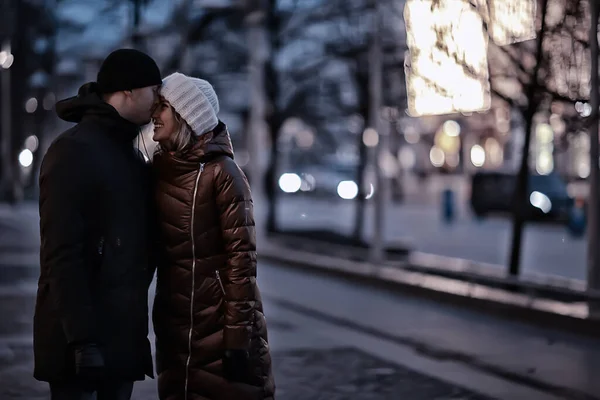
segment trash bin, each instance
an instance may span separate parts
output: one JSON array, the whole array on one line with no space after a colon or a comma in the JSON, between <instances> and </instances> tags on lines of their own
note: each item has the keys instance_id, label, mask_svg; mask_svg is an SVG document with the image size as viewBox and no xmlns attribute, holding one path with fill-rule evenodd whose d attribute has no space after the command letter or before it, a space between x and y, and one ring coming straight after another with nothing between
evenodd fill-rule
<instances>
[{"instance_id":1,"label":"trash bin","mask_svg":"<svg viewBox=\"0 0 600 400\"><path fill-rule=\"evenodd\" d=\"M454 192L450 189L444 189L442 196L442 216L444 221L448 223L453 222L455 215Z\"/></svg>"},{"instance_id":2,"label":"trash bin","mask_svg":"<svg viewBox=\"0 0 600 400\"><path fill-rule=\"evenodd\" d=\"M578 238L583 236L586 230L586 215L584 205L582 200L577 199L574 204L569 213L569 219L567 225L568 230L570 234L574 237Z\"/></svg>"}]
</instances>

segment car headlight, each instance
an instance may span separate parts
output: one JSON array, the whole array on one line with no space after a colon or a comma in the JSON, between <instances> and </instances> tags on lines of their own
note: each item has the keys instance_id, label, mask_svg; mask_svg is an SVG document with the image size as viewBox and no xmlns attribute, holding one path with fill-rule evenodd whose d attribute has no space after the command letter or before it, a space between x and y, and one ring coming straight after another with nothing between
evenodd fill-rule
<instances>
[{"instance_id":1,"label":"car headlight","mask_svg":"<svg viewBox=\"0 0 600 400\"><path fill-rule=\"evenodd\" d=\"M546 195L542 193L537 191L533 191L530 196L530 201L531 205L539 209L546 214L552 209L552 204L550 200Z\"/></svg>"},{"instance_id":2,"label":"car headlight","mask_svg":"<svg viewBox=\"0 0 600 400\"><path fill-rule=\"evenodd\" d=\"M285 173L280 176L278 183L281 190L286 193L294 193L301 189L302 181L300 176L294 173Z\"/></svg>"},{"instance_id":3,"label":"car headlight","mask_svg":"<svg viewBox=\"0 0 600 400\"><path fill-rule=\"evenodd\" d=\"M339 196L343 199L349 200L353 199L357 196L358 192L358 188L357 184L353 181L341 181L337 187L337 192Z\"/></svg>"}]
</instances>

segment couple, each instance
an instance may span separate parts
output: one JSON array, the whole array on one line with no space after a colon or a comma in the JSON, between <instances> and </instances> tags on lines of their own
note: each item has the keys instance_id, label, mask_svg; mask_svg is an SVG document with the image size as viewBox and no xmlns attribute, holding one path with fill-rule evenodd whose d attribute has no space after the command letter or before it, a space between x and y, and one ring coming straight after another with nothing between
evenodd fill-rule
<instances>
[{"instance_id":1,"label":"couple","mask_svg":"<svg viewBox=\"0 0 600 400\"><path fill-rule=\"evenodd\" d=\"M131 397L134 382L154 375L148 331L148 288L157 269L157 286L153 315L155 336L159 399L177 400L226 399L274 399L274 387L265 320L256 279L256 248L252 199L247 179L234 161L231 142L226 126L218 120L219 102L210 83L175 72L163 80L156 64L147 54L131 49L121 49L110 54L101 65L96 82L82 85L77 96L56 103L58 117L78 124L57 137L44 158L40 175L41 268L34 321L35 378L49 382L53 400L91 399L96 392L98 400L125 400ZM151 167L132 145L142 126L154 120L154 139L160 143Z\"/></svg>"}]
</instances>

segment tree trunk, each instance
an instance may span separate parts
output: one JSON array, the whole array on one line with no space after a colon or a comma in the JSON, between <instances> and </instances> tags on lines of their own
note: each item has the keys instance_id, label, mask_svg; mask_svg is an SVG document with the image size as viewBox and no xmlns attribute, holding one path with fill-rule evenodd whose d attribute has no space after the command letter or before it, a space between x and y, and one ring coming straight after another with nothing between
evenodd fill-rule
<instances>
[{"instance_id":1,"label":"tree trunk","mask_svg":"<svg viewBox=\"0 0 600 400\"><path fill-rule=\"evenodd\" d=\"M45 95L44 91L39 90L36 96L38 99L38 107L34 115L34 130L35 134L38 138L38 149L32 154L34 155L31 167L29 178L25 184L25 189L33 195L37 197L38 180L42 159L42 151L46 144L45 136L47 129L47 121L46 116L48 112L43 107L43 99Z\"/></svg>"},{"instance_id":2,"label":"tree trunk","mask_svg":"<svg viewBox=\"0 0 600 400\"><path fill-rule=\"evenodd\" d=\"M268 40L270 47L269 56L265 63L265 93L268 110L266 121L269 131L271 143L269 162L265 176L265 184L264 188L267 199L267 211L266 230L267 234L278 232L277 213L277 204L279 192L277 186L277 169L279 158L279 133L284 121L284 117L278 107L278 101L280 89L278 76L275 66L275 57L281 46L281 42L279 38L280 33L281 21L277 11L277 0L269 0L266 21Z\"/></svg>"},{"instance_id":3,"label":"tree trunk","mask_svg":"<svg viewBox=\"0 0 600 400\"><path fill-rule=\"evenodd\" d=\"M189 44L190 22L189 13L191 9L191 0L185 0L181 6L181 13L178 9L175 14L177 16L182 16L175 21L177 25L178 30L181 34L180 39L177 44L176 48L167 62L165 66L165 74L181 70L182 62Z\"/></svg>"},{"instance_id":4,"label":"tree trunk","mask_svg":"<svg viewBox=\"0 0 600 400\"><path fill-rule=\"evenodd\" d=\"M369 152L363 141L363 137L364 127L368 126L371 120L369 104L369 79L367 75L360 72L360 65L357 65L357 78L359 97L360 98L359 113L364 120L363 132L358 133L359 164L356 173L356 182L359 188L357 196L354 202L355 207L353 239L358 240L362 239L364 228L366 199L366 195L363 184L365 171L369 160L368 158Z\"/></svg>"},{"instance_id":5,"label":"tree trunk","mask_svg":"<svg viewBox=\"0 0 600 400\"><path fill-rule=\"evenodd\" d=\"M141 19L142 3L141 5L142 0L133 0L133 21L131 41L133 48L144 51L142 38L139 32L139 27Z\"/></svg>"},{"instance_id":6,"label":"tree trunk","mask_svg":"<svg viewBox=\"0 0 600 400\"><path fill-rule=\"evenodd\" d=\"M267 212L266 229L267 233L274 233L278 231L277 214L277 202L278 198L277 181L277 168L279 160L279 149L278 142L279 132L283 122L279 115L273 115L267 119L271 139L270 160L265 176L265 192L267 196Z\"/></svg>"},{"instance_id":7,"label":"tree trunk","mask_svg":"<svg viewBox=\"0 0 600 400\"><path fill-rule=\"evenodd\" d=\"M11 111L12 126L11 139L11 148L10 161L12 170L9 185L10 185L8 201L13 204L20 203L23 199L23 191L24 183L22 179L22 170L18 160L18 156L22 149L26 114L23 105L28 95L24 88L29 88L28 80L33 71L28 67L25 61L29 55L30 42L28 41L27 32L22 29L16 29L12 38L13 53L16 60L10 69L11 73L11 100L13 105ZM34 22L32 18L34 14L30 12L27 3L16 2L15 13L16 11L15 27L19 27L28 26ZM41 100L37 107L42 107Z\"/></svg>"},{"instance_id":8,"label":"tree trunk","mask_svg":"<svg viewBox=\"0 0 600 400\"><path fill-rule=\"evenodd\" d=\"M363 141L363 134L358 134L359 158L359 164L356 173L356 182L359 188L357 196L355 200L355 211L354 224L353 239L357 240L361 240L364 229L365 210L366 198L367 194L365 192L363 183L364 181L364 172L365 172L368 160L368 150Z\"/></svg>"},{"instance_id":9,"label":"tree trunk","mask_svg":"<svg viewBox=\"0 0 600 400\"><path fill-rule=\"evenodd\" d=\"M534 128L533 123L533 119L539 105L539 99L537 98L538 80L540 67L543 55L543 41L546 30L546 17L548 5L548 0L541 0L541 28L536 40L536 62L527 91L527 98L528 102L526 111L524 112L525 128L525 139L523 152L515 189L513 213L512 239L509 266L509 274L517 277L520 273L520 264L522 245L522 238L525 225L525 213L527 208L528 200L529 160L529 154L532 132Z\"/></svg>"},{"instance_id":10,"label":"tree trunk","mask_svg":"<svg viewBox=\"0 0 600 400\"><path fill-rule=\"evenodd\" d=\"M371 262L378 263L384 260L385 214L387 206L387 179L384 175L379 163L382 155L387 149L389 136L383 130L388 128L382 125L381 114L383 103L383 84L382 80L383 66L383 57L381 36L383 19L380 3L376 0L372 0L375 12L375 23L372 34L369 52L369 84L370 118L369 125L377 132L379 139L373 160L373 164L376 178L376 190L374 194L373 233L370 245L370 253L369 258Z\"/></svg>"}]
</instances>

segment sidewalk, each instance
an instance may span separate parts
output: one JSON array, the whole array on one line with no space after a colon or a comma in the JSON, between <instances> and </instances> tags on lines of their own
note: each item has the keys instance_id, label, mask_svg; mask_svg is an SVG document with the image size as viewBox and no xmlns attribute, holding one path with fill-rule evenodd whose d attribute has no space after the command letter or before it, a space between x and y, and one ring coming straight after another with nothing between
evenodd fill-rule
<instances>
[{"instance_id":1,"label":"sidewalk","mask_svg":"<svg viewBox=\"0 0 600 400\"><path fill-rule=\"evenodd\" d=\"M28 202L14 207L6 204L0 204L0 284L9 284L36 279L39 275L39 216L37 203Z\"/></svg>"},{"instance_id":2,"label":"sidewalk","mask_svg":"<svg viewBox=\"0 0 600 400\"><path fill-rule=\"evenodd\" d=\"M415 273L405 273L389 267L377 266L302 252L288 248L276 247L272 245L263 245L259 251L259 266L264 272L265 266L281 271L282 276L294 275L289 284L281 284L286 280L280 278L264 286L279 291L279 303L286 304L289 297L303 298L301 305L294 305L295 309L305 315L316 316L350 330L359 330L378 339L400 344L414 351L449 363L454 362L511 382L516 382L570 399L600 399L600 384L594 377L600 373L600 342L597 335L588 337L574 333L573 318L556 325L556 319L543 318L527 309L527 298L516 296L463 282ZM481 293L491 296L485 301L477 298ZM430 311L431 304L437 304L437 310ZM349 288L344 291L338 290L341 285ZM326 306L331 309L327 312L321 310ZM301 273L312 277L300 278Z\"/></svg>"}]
</instances>

